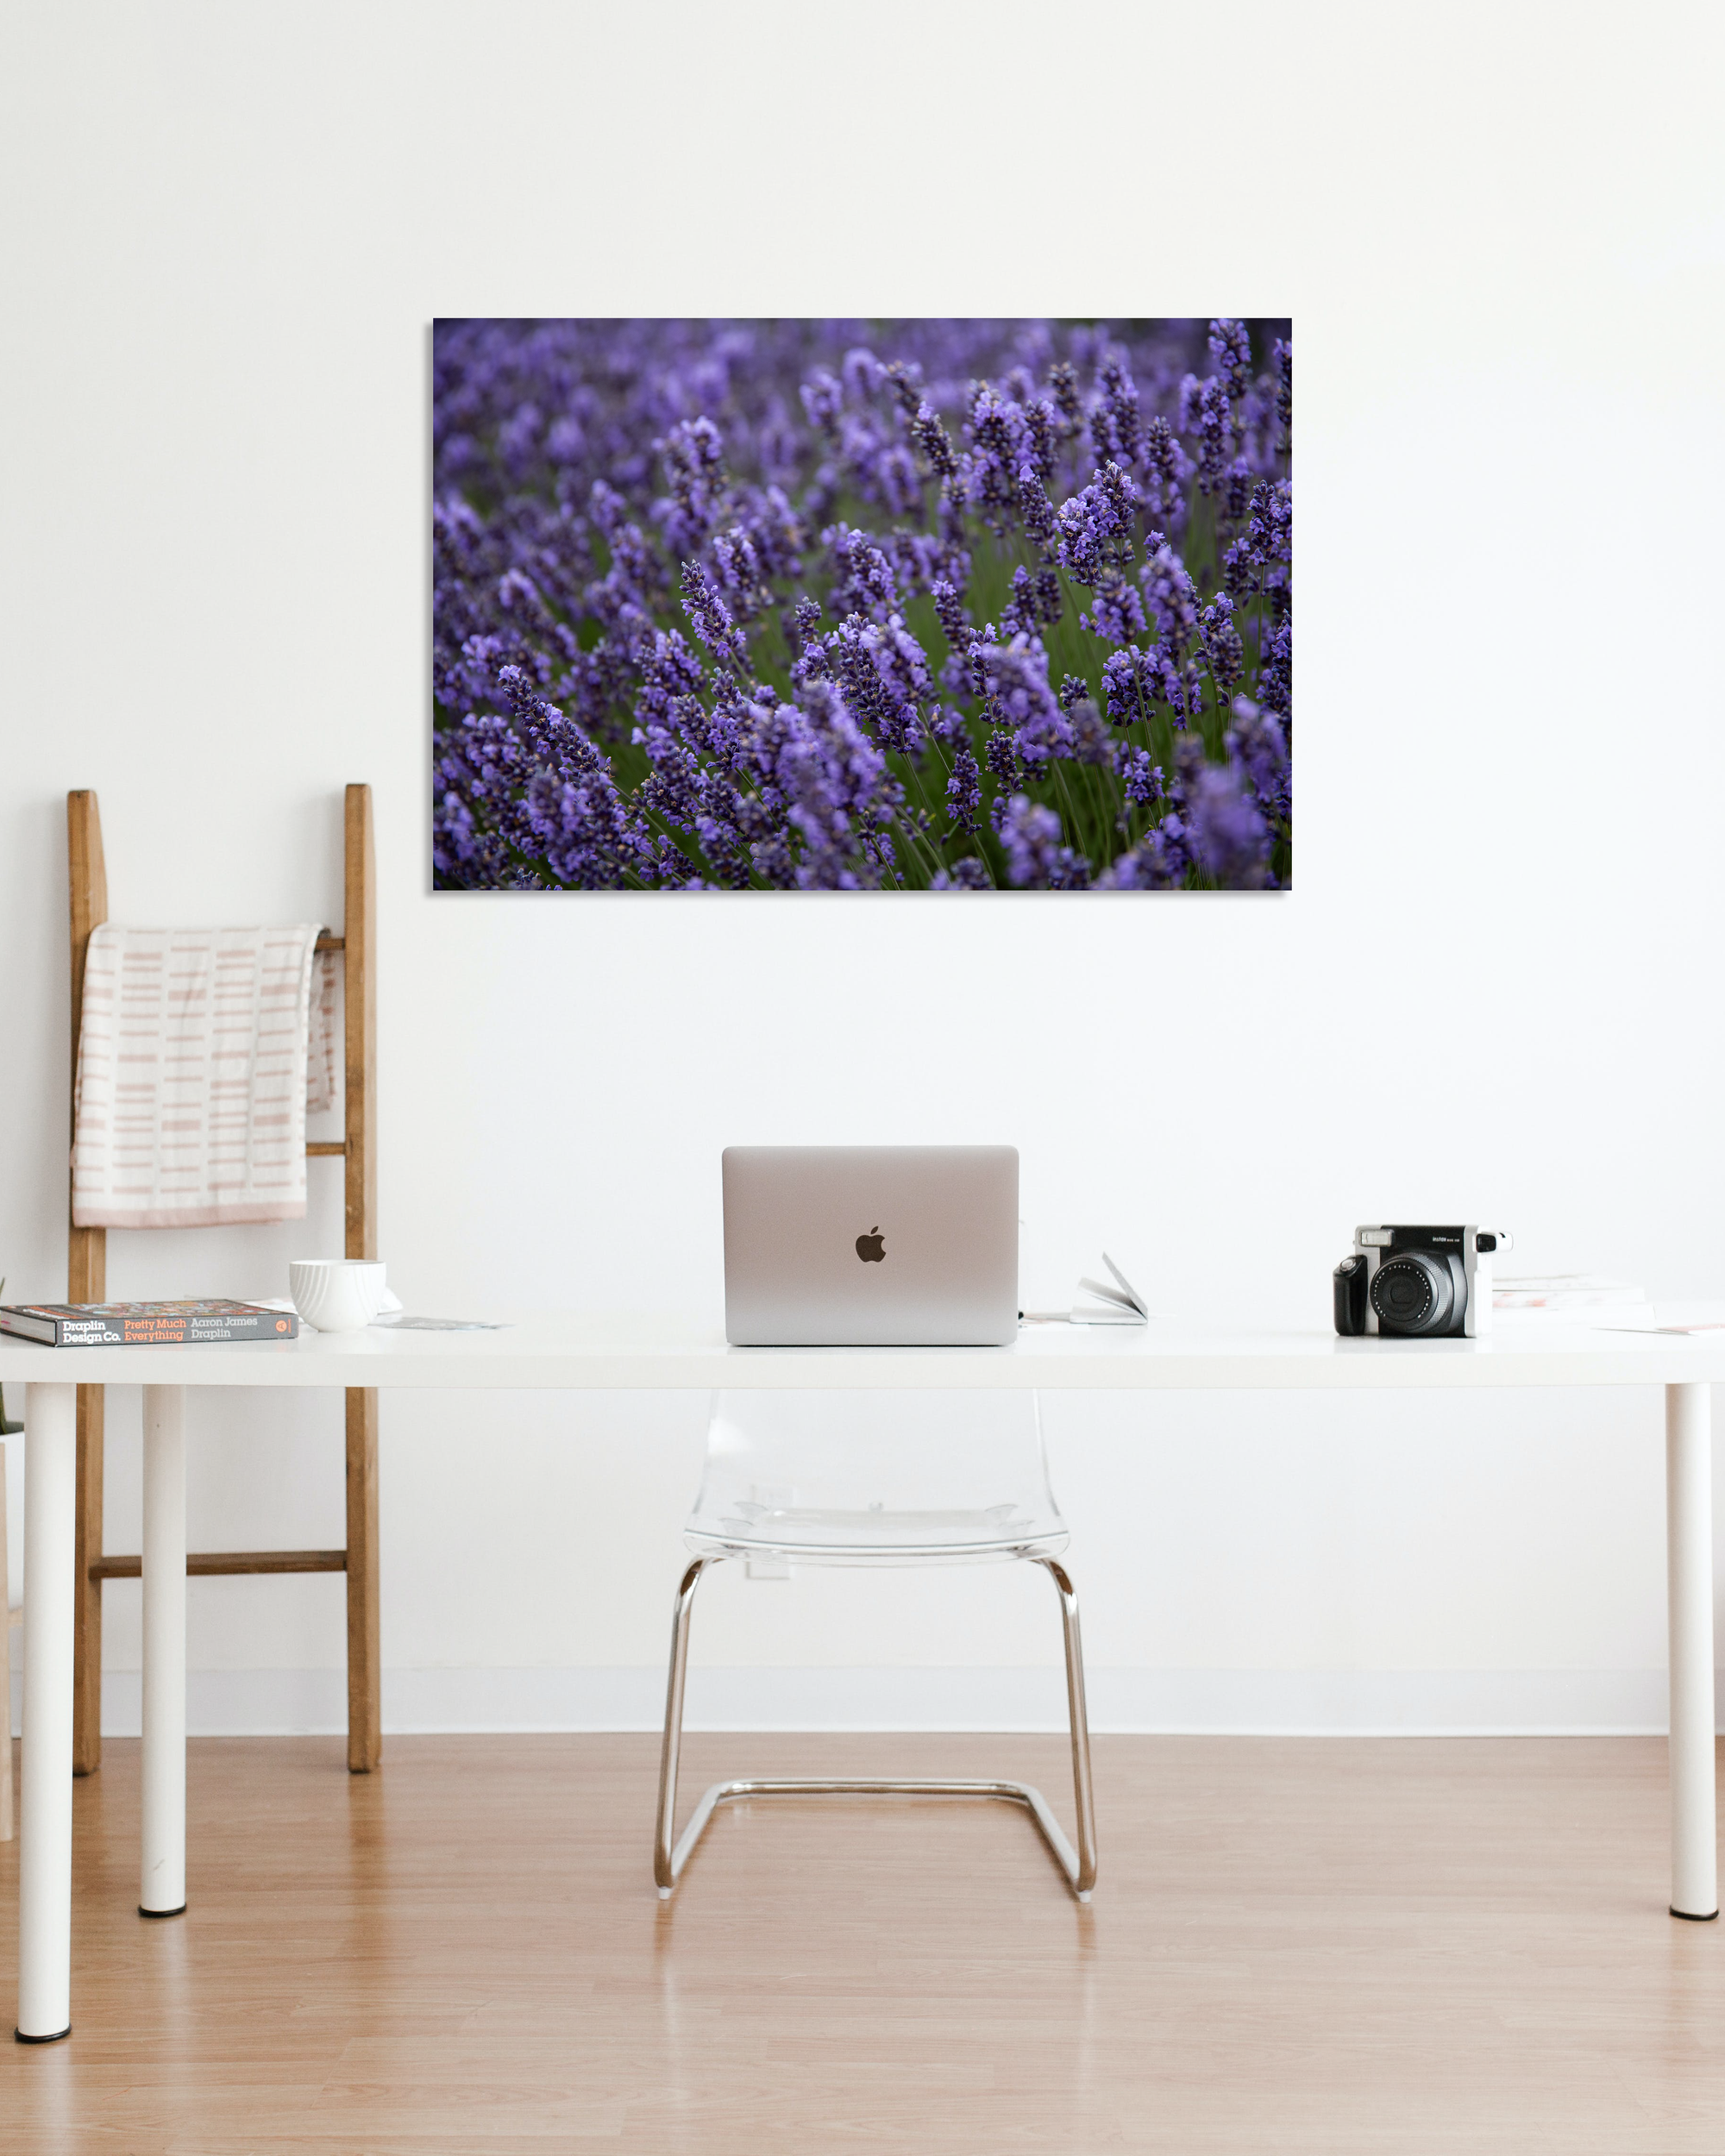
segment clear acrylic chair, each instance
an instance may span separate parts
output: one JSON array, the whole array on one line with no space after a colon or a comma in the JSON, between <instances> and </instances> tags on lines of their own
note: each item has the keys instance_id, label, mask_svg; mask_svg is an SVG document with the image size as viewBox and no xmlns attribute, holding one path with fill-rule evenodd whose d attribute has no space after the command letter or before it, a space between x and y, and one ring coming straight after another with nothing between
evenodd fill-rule
<instances>
[{"instance_id":1,"label":"clear acrylic chair","mask_svg":"<svg viewBox=\"0 0 1725 2156\"><path fill-rule=\"evenodd\" d=\"M894 1794L1003 1800L1026 1808L1080 1901L1088 1902L1097 1869L1078 1604L1071 1580L1057 1559L1070 1539L1049 1483L1037 1394L956 1391L935 1393L718 1392L713 1398L702 1484L684 1536L692 1557L675 1595L658 1807L654 1871L661 1898L668 1898L718 1805L732 1799L779 1796ZM714 1783L699 1799L681 1838L673 1842L690 1623L695 1592L706 1570L725 1559L804 1564L920 1566L1026 1559L1043 1565L1057 1588L1063 1618L1077 1842L1076 1853L1040 1791L1024 1783L887 1778L742 1779Z\"/></svg>"}]
</instances>

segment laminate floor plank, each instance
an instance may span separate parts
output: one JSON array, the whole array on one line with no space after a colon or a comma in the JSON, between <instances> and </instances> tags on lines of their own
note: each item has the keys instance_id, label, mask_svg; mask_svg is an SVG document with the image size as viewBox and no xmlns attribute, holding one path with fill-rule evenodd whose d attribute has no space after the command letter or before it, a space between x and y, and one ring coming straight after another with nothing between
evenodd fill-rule
<instances>
[{"instance_id":1,"label":"laminate floor plank","mask_svg":"<svg viewBox=\"0 0 1725 2156\"><path fill-rule=\"evenodd\" d=\"M649 1868L656 1742L618 1737L392 1739L381 1773L350 1777L340 1739L193 1740L187 1916L154 1924L135 1915L139 1747L110 1740L101 1774L75 1784L74 2035L65 2046L0 2049L0 2146L8 2156L526 2156L588 2144L679 2156L824 2156L831 2150L1153 2152L1176 2156L1721 2156L1725 2150L1725 1928L1667 1916L1665 1745L1653 1739L1099 1739L1095 1752L1102 1870L1095 1903L1080 1908L1016 1808L895 1800L761 1801L720 1812L671 1905L657 1902ZM707 1781L730 1773L943 1773L1035 1779L1067 1810L1066 1747L1057 1738L693 1736L685 1748L685 1808ZM13 1981L17 1844L0 1845L0 1984Z\"/></svg>"}]
</instances>

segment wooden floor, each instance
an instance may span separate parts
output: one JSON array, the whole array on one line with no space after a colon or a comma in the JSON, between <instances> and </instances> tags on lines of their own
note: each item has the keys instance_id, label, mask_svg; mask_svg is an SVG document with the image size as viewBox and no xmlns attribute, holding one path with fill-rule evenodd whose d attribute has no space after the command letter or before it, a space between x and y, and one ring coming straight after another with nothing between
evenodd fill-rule
<instances>
[{"instance_id":1,"label":"wooden floor","mask_svg":"<svg viewBox=\"0 0 1725 2156\"><path fill-rule=\"evenodd\" d=\"M648 1863L656 1748L649 1738L390 1739L381 1774L350 1778L339 1739L198 1740L191 1745L190 1913L163 1923L136 1917L137 1745L110 1742L100 1777L78 1784L72 2038L62 2046L0 2049L0 2145L9 2156L210 2156L293 2150L516 2156L593 2141L674 2156L862 2149L1174 2152L1716 2156L1725 2148L1725 1928L1667 1916L1664 1745L1646 1739L1101 1739L1096 1747L1102 1874L1092 1908L1076 1906L1021 1813L988 1805L761 1802L720 1815L671 1906L656 1902ZM686 1791L727 1772L908 1771L1034 1777L1066 1808L1063 1745L1044 1738L701 1738L687 1742ZM18 1857L0 1845L0 1989L12 2005Z\"/></svg>"}]
</instances>

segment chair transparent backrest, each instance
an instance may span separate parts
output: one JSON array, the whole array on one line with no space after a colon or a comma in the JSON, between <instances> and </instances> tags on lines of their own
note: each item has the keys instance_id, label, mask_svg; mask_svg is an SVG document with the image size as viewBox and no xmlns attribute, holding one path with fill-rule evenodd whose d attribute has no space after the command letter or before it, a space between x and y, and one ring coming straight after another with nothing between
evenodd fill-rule
<instances>
[{"instance_id":1,"label":"chair transparent backrest","mask_svg":"<svg viewBox=\"0 0 1725 2156\"><path fill-rule=\"evenodd\" d=\"M1033 1391L990 1392L957 1389L940 1392L719 1392L713 1396L702 1486L687 1532L692 1549L787 1550L835 1562L893 1562L923 1557L1005 1556L1063 1546L1067 1532L1049 1483L1038 1396Z\"/></svg>"}]
</instances>

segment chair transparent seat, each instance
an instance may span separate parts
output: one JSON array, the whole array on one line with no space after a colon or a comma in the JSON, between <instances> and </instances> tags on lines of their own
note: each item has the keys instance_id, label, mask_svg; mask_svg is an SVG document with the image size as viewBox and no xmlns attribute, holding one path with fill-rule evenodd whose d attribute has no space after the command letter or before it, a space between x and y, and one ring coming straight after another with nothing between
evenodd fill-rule
<instances>
[{"instance_id":1,"label":"chair transparent seat","mask_svg":"<svg viewBox=\"0 0 1725 2156\"><path fill-rule=\"evenodd\" d=\"M730 1800L762 1796L896 1796L1005 1799L1026 1809L1078 1899L1088 1902L1097 1868L1077 1595L1059 1559L1070 1539L1049 1482L1038 1397L1034 1392L964 1390L919 1392L720 1392L713 1396L701 1485L684 1534L691 1555L674 1601L655 1852L655 1877L662 1898L671 1895L717 1806ZM1075 1851L1039 1790L1024 1783L894 1778L743 1779L712 1784L698 1802L681 1838L673 1839L693 1600L703 1574L714 1564L733 1559L786 1561L800 1564L908 1566L1028 1559L1046 1569L1059 1596L1063 1631L1077 1844Z\"/></svg>"},{"instance_id":2,"label":"chair transparent seat","mask_svg":"<svg viewBox=\"0 0 1725 2156\"><path fill-rule=\"evenodd\" d=\"M713 1400L702 1484L684 1536L696 1553L848 1564L997 1561L1057 1554L1070 1539L1049 1482L1038 1396L1034 1392L953 1392L897 1394L719 1393Z\"/></svg>"}]
</instances>

